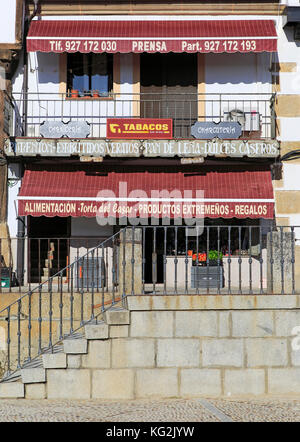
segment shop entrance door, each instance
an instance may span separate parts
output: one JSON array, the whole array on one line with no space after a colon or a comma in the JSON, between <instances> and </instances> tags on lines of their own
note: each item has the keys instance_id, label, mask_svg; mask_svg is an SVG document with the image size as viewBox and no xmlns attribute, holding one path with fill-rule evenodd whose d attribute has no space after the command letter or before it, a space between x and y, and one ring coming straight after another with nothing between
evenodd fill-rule
<instances>
[{"instance_id":1,"label":"shop entrance door","mask_svg":"<svg viewBox=\"0 0 300 442\"><path fill-rule=\"evenodd\" d=\"M70 223L69 218L57 217L29 217L28 228L28 282L35 283L40 283L46 281L47 279L66 267L68 263L67 258L69 255L69 239L70 233L69 229Z\"/></svg>"},{"instance_id":2,"label":"shop entrance door","mask_svg":"<svg viewBox=\"0 0 300 442\"><path fill-rule=\"evenodd\" d=\"M140 110L142 118L173 118L173 134L175 138L190 138L190 128L197 119L197 54L174 54L176 53L162 54L159 53L153 54L142 53L140 59L141 73L140 71L141 91L141 101Z\"/></svg>"}]
</instances>

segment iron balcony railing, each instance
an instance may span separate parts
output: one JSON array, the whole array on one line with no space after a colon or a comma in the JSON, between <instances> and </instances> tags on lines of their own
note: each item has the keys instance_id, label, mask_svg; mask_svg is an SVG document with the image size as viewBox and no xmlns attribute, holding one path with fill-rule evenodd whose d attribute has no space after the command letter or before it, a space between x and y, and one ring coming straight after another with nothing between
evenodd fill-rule
<instances>
[{"instance_id":1,"label":"iron balcony railing","mask_svg":"<svg viewBox=\"0 0 300 442\"><path fill-rule=\"evenodd\" d=\"M300 258L300 227L290 227L266 228L258 224L249 226L236 225L207 225L203 227L169 226L146 226L136 227L133 231L141 233L137 248L141 260L135 263L136 273L139 277L139 292L177 293L199 293L204 291L227 294L244 293L293 293L300 290L297 272L296 257ZM104 238L94 237L18 238L0 239L0 254L2 261L0 268L0 293L21 292L34 289L41 284L44 291L48 290L47 281L51 280L51 285L61 285L61 291L68 293L72 290L80 291L84 280L84 291L89 292L92 287L99 288L101 284L101 277L105 279L105 291L115 290L120 291L122 285L121 264L120 257L122 245L117 234L111 241L107 241L103 257L101 248L95 248ZM80 264L82 256L89 255L94 250L93 261L89 260ZM133 258L133 249L126 252L126 266ZM71 274L70 267L75 262L81 265ZM98 272L93 273L95 266L99 267ZM61 279L54 278L54 275L60 275Z\"/></svg>"},{"instance_id":2,"label":"iron balcony railing","mask_svg":"<svg viewBox=\"0 0 300 442\"><path fill-rule=\"evenodd\" d=\"M110 94L96 98L90 95L74 98L69 94L41 93L13 94L17 107L18 115L21 115L21 125L24 136L33 137L41 137L40 125L46 121L68 122L73 121L87 121L91 127L89 137L98 138L107 138L106 124L107 118L169 118L173 120L173 138L191 138L191 127L197 121L215 122L234 121L240 122L242 127L242 138L263 139L272 139L276 138L275 94L241 93L234 93L178 94L149 93L135 94Z\"/></svg>"},{"instance_id":3,"label":"iron balcony railing","mask_svg":"<svg viewBox=\"0 0 300 442\"><path fill-rule=\"evenodd\" d=\"M11 303L4 292L12 290L2 288L0 316L0 367L5 378L24 364L46 351L53 351L54 346L65 337L72 334L89 321L99 321L104 311L116 303L121 302L129 295L157 294L174 295L201 295L274 294L287 296L300 293L300 277L299 273L300 255L300 226L290 227L266 228L262 226L207 225L194 227L178 226L145 226L124 228L89 250L90 244L83 245L72 254L68 252L69 264L64 266L59 263L42 283L32 283L25 293ZM3 257L0 272L1 283L7 281L11 274L6 265L13 262L2 240L1 244ZM47 239L46 259L51 260L50 254L58 250L58 240ZM32 239L38 252L43 240Z\"/></svg>"}]
</instances>

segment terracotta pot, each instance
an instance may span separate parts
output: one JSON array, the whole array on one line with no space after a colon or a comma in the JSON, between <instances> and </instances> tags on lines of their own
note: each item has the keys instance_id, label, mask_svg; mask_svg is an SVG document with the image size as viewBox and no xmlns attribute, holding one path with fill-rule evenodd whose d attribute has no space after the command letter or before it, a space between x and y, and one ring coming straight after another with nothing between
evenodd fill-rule
<instances>
[{"instance_id":1,"label":"terracotta pot","mask_svg":"<svg viewBox=\"0 0 300 442\"><path fill-rule=\"evenodd\" d=\"M74 98L78 98L79 92L78 94L78 90L71 90L71 97Z\"/></svg>"}]
</instances>

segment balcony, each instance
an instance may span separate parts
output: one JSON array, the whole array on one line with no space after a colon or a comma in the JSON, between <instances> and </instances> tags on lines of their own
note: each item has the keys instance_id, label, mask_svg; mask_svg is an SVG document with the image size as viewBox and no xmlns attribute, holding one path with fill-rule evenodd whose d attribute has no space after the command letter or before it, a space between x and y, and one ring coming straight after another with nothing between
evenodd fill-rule
<instances>
[{"instance_id":1,"label":"balcony","mask_svg":"<svg viewBox=\"0 0 300 442\"><path fill-rule=\"evenodd\" d=\"M112 293L118 297L127 292L135 294L220 294L224 295L237 294L300 294L300 274L299 270L300 254L300 226L278 227L271 226L266 228L258 224L248 225L227 225L207 224L203 226L190 227L184 226L145 226L123 229L110 238L98 237L78 237L0 238L0 294L9 292L22 293L29 290L46 291L53 285L53 290L69 293Z\"/></svg>"},{"instance_id":2,"label":"balcony","mask_svg":"<svg viewBox=\"0 0 300 442\"><path fill-rule=\"evenodd\" d=\"M41 137L40 125L46 121L54 121L68 123L69 121L88 122L90 129L89 138L107 138L107 132L106 123L108 118L169 118L173 120L173 138L178 139L186 139L193 138L191 134L191 127L197 121L216 123L230 121L238 121L242 127L241 139L276 139L275 94L241 94L237 93L219 94L175 94L169 95L160 93L126 94L114 94L93 96L89 94L75 97L70 94L38 93L28 93L24 99L23 94L14 94L15 112L14 136Z\"/></svg>"}]
</instances>

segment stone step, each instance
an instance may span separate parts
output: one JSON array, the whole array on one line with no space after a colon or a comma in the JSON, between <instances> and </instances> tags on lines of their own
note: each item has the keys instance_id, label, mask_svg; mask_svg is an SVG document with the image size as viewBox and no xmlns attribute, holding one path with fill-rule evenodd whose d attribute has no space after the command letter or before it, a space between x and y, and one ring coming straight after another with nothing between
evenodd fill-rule
<instances>
[{"instance_id":1,"label":"stone step","mask_svg":"<svg viewBox=\"0 0 300 442\"><path fill-rule=\"evenodd\" d=\"M22 368L21 371L21 375L23 384L36 383L41 383L46 382L46 370L43 368L27 367L29 368Z\"/></svg>"},{"instance_id":2,"label":"stone step","mask_svg":"<svg viewBox=\"0 0 300 442\"><path fill-rule=\"evenodd\" d=\"M121 308L113 307L105 312L104 314L105 322L109 325L129 325L130 323L130 313L128 310Z\"/></svg>"},{"instance_id":3,"label":"stone step","mask_svg":"<svg viewBox=\"0 0 300 442\"><path fill-rule=\"evenodd\" d=\"M104 339L108 339L109 335L109 326L103 321L99 321L97 324L95 323L86 324L84 328L85 332L85 337L87 340Z\"/></svg>"},{"instance_id":4,"label":"stone step","mask_svg":"<svg viewBox=\"0 0 300 442\"><path fill-rule=\"evenodd\" d=\"M64 339L63 344L63 349L65 354L86 354L87 352L87 339L85 338L80 334L75 334L71 336Z\"/></svg>"},{"instance_id":5,"label":"stone step","mask_svg":"<svg viewBox=\"0 0 300 442\"><path fill-rule=\"evenodd\" d=\"M54 347L53 346L53 350L49 349L42 355L43 367L46 369L56 369L63 368L61 369L67 368L67 356L64 352L63 346L62 345L58 345Z\"/></svg>"},{"instance_id":6,"label":"stone step","mask_svg":"<svg viewBox=\"0 0 300 442\"><path fill-rule=\"evenodd\" d=\"M25 363L20 370L22 381L24 384L35 383L41 383L46 382L46 371L43 366L42 358L40 357L37 358Z\"/></svg>"},{"instance_id":7,"label":"stone step","mask_svg":"<svg viewBox=\"0 0 300 442\"><path fill-rule=\"evenodd\" d=\"M24 385L21 381L17 381L15 382L4 382L0 383L0 398L3 399L15 399L24 398L25 396L25 390Z\"/></svg>"}]
</instances>

